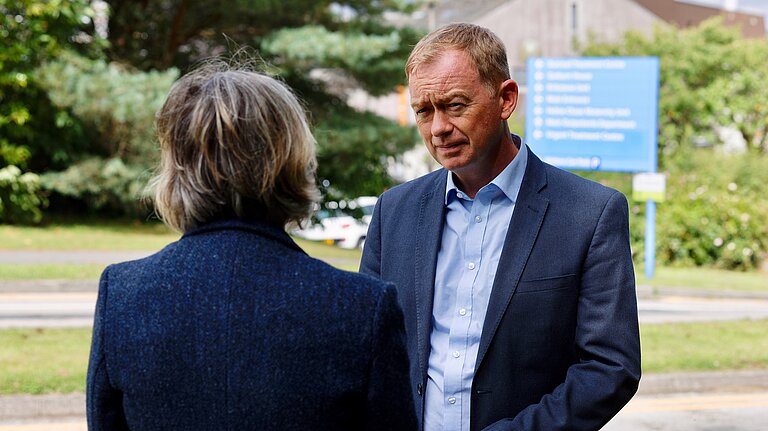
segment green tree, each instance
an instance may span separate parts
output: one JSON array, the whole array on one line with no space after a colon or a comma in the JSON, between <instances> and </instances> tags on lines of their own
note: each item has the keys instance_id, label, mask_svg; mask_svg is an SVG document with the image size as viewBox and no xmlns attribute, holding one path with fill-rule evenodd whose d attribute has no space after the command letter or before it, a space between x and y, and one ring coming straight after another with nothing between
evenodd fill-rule
<instances>
[{"instance_id":1,"label":"green tree","mask_svg":"<svg viewBox=\"0 0 768 431\"><path fill-rule=\"evenodd\" d=\"M175 67L164 71L142 72L116 62L108 63L103 60L93 60L71 53L65 53L56 60L47 63L38 68L35 75L55 105L66 109L74 115L97 136L95 145L79 155L119 158L130 164L141 164L150 166L156 160L158 151L154 136L154 114L160 109L169 90L179 74Z\"/></svg>"},{"instance_id":2,"label":"green tree","mask_svg":"<svg viewBox=\"0 0 768 431\"><path fill-rule=\"evenodd\" d=\"M187 70L197 61L207 56L244 51L264 60L265 70L284 79L307 104L318 140L319 179L333 198L379 193L393 182L386 173L386 162L418 141L414 131L369 113L352 110L344 101L344 92L359 87L374 95L385 94L402 82L404 57L419 35L409 30L382 25L382 13L403 9L398 0L307 1L229 0L223 2L175 0L110 1L108 41L98 37L95 21L106 17L92 9L90 0L0 1L4 21L0 31L12 43L0 49L3 74L0 117L0 161L11 161L42 175L24 178L36 187L16 188L50 193L51 209L76 203L76 207L113 213L143 214L137 199L158 154L152 119L180 70ZM21 176L7 174L18 182Z\"/></svg>"},{"instance_id":3,"label":"green tree","mask_svg":"<svg viewBox=\"0 0 768 431\"><path fill-rule=\"evenodd\" d=\"M673 27L657 27L650 38L637 32L628 32L619 43L589 43L583 51L583 55L604 56L658 56L660 61L659 122L660 169L668 174L667 200L658 206L656 256L662 265L705 266L741 270L755 270L768 258L768 225L765 220L768 203L763 184L768 181L768 52L766 39L744 40L736 29L724 27L720 19L716 18L684 31ZM643 259L644 205L634 202L630 220L634 259L639 263ZM746 154L729 154L722 150L722 131L727 129L739 135L746 143ZM630 188L626 177L591 174L595 178L618 187L629 194ZM713 148L697 148L708 142Z\"/></svg>"},{"instance_id":4,"label":"green tree","mask_svg":"<svg viewBox=\"0 0 768 431\"><path fill-rule=\"evenodd\" d=\"M343 93L351 88L362 88L372 95L387 94L404 81L403 66L408 52L419 36L415 31L384 25L382 17L385 12L403 11L410 2L393 0L349 0L340 2L327 0L229 0L223 1L146 0L139 2L110 1L111 10L108 54L112 60L131 64L143 70L164 70L173 66L184 71L201 58L249 47L269 65L268 70L286 81L306 103L311 113L318 142L319 176L320 184L330 184L329 190L334 197L350 197L362 194L377 194L393 183L386 173L387 160L413 146L417 140L414 131L369 113L354 111L344 102Z\"/></svg>"},{"instance_id":5,"label":"green tree","mask_svg":"<svg viewBox=\"0 0 768 431\"><path fill-rule=\"evenodd\" d=\"M382 15L386 12L406 10L409 4L413 7L413 3L406 0L223 0L144 0L133 2L113 0L108 2L110 6L109 57L115 60L131 64L143 70L155 69L160 70L175 66L182 68L201 58L221 53L221 48L228 45L228 40L258 48L261 40L277 30L315 25L334 31L358 33L362 35L386 34L395 30L381 24ZM303 40L305 44L311 45L312 40Z\"/></svg>"},{"instance_id":6,"label":"green tree","mask_svg":"<svg viewBox=\"0 0 768 431\"><path fill-rule=\"evenodd\" d=\"M635 31L626 33L622 41L615 43L589 43L582 52L585 56L656 56L660 57L659 132L660 162L662 167L670 156L687 157L688 152L698 143L717 143L721 141L718 131L724 128L732 128L738 131L747 143L750 151L758 153L768 153L768 70L768 42L764 39L743 39L737 29L724 27L720 18L713 18L694 28L680 30L672 26L656 27L651 38Z\"/></svg>"},{"instance_id":7,"label":"green tree","mask_svg":"<svg viewBox=\"0 0 768 431\"><path fill-rule=\"evenodd\" d=\"M46 169L52 165L67 163L68 146L75 145L81 133L70 114L54 108L34 78L34 69L44 61L54 58L65 48L74 49L82 53L91 54L98 52L99 44L91 35L93 11L86 0L33 1L29 0L0 0L0 37L4 41L0 47L0 163L13 164L38 170ZM61 150L47 153L48 147L57 147Z\"/></svg>"},{"instance_id":8,"label":"green tree","mask_svg":"<svg viewBox=\"0 0 768 431\"><path fill-rule=\"evenodd\" d=\"M22 170L40 171L65 165L80 144L85 133L70 113L53 106L34 76L34 69L44 61L54 58L66 47L87 54L93 54L99 51L99 41L91 36L93 11L86 0L34 1L30 0L0 0L0 120L0 167L3 173L3 180L0 184L0 222L37 222L40 218L40 207L46 201L38 196L38 180L36 175L30 173L22 174Z\"/></svg>"},{"instance_id":9,"label":"green tree","mask_svg":"<svg viewBox=\"0 0 768 431\"><path fill-rule=\"evenodd\" d=\"M56 105L73 113L96 138L87 150L83 149L65 170L42 174L42 187L58 196L84 203L88 210L137 216L148 212L141 202L142 192L148 180L150 170L157 160L159 151L154 135L154 114L161 106L172 84L178 77L178 71L172 68L162 72L142 72L120 64L88 59L68 52L60 58L39 67L35 75Z\"/></svg>"}]
</instances>

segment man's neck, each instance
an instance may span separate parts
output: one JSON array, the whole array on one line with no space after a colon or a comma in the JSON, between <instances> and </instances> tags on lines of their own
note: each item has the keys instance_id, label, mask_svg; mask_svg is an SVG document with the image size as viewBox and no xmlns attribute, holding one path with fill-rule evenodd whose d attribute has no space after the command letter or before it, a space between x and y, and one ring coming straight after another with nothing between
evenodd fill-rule
<instances>
[{"instance_id":1,"label":"man's neck","mask_svg":"<svg viewBox=\"0 0 768 431\"><path fill-rule=\"evenodd\" d=\"M458 188L471 198L474 198L478 191L483 187L491 182L495 178L512 162L519 152L518 145L523 145L514 140L511 134L507 133L506 137L499 147L499 151L496 155L493 160L486 164L489 167L478 172L474 172L470 169L463 171L459 171L453 172L453 179Z\"/></svg>"}]
</instances>

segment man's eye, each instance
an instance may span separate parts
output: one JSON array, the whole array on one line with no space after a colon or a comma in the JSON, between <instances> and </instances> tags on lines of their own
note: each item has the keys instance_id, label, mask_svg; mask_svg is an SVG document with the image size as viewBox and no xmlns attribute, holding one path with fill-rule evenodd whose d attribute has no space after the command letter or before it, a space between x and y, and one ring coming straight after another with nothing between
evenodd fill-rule
<instances>
[{"instance_id":1,"label":"man's eye","mask_svg":"<svg viewBox=\"0 0 768 431\"><path fill-rule=\"evenodd\" d=\"M451 109L460 109L464 107L466 105L462 103L452 103L447 106Z\"/></svg>"},{"instance_id":2,"label":"man's eye","mask_svg":"<svg viewBox=\"0 0 768 431\"><path fill-rule=\"evenodd\" d=\"M426 108L421 108L416 111L416 113L417 115L421 115L425 114L429 112L429 109L425 107Z\"/></svg>"}]
</instances>

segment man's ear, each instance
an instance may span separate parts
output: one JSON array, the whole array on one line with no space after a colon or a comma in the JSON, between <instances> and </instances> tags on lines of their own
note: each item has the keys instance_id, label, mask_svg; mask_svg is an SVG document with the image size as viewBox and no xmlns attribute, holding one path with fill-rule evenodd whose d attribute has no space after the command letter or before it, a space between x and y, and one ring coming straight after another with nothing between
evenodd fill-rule
<instances>
[{"instance_id":1,"label":"man's ear","mask_svg":"<svg viewBox=\"0 0 768 431\"><path fill-rule=\"evenodd\" d=\"M512 115L517 105L519 93L518 92L518 86L515 80L509 79L503 82L500 86L499 99L501 110L501 120L507 120Z\"/></svg>"}]
</instances>

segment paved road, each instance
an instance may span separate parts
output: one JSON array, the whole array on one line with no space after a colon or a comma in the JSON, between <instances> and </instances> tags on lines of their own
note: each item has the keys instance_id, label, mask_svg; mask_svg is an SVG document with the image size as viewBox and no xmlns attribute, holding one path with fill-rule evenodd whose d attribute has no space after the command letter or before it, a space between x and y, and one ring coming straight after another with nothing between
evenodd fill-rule
<instances>
[{"instance_id":1,"label":"paved road","mask_svg":"<svg viewBox=\"0 0 768 431\"><path fill-rule=\"evenodd\" d=\"M44 293L0 293L0 328L43 327L87 327L92 325L97 292L46 292Z\"/></svg>"},{"instance_id":2,"label":"paved road","mask_svg":"<svg viewBox=\"0 0 768 431\"><path fill-rule=\"evenodd\" d=\"M91 281L87 287L89 291L55 291L32 293L0 291L0 328L19 327L86 327L91 325L96 297L96 281ZM651 323L751 319L768 319L768 299L727 299L676 297L662 297L651 299L639 299L639 317L641 323Z\"/></svg>"},{"instance_id":3,"label":"paved road","mask_svg":"<svg viewBox=\"0 0 768 431\"><path fill-rule=\"evenodd\" d=\"M6 423L0 423L0 431L87 431L87 424L84 419L77 417L66 417L62 418L57 418L42 421L36 420L10 421Z\"/></svg>"},{"instance_id":4,"label":"paved road","mask_svg":"<svg viewBox=\"0 0 768 431\"><path fill-rule=\"evenodd\" d=\"M768 422L768 392L748 392L746 393L721 393L654 395L637 395L603 430L610 431L764 431ZM0 419L0 431L85 431L87 427L83 416L67 415L42 419L28 418ZM81 397L77 402L82 410L84 401Z\"/></svg>"},{"instance_id":5,"label":"paved road","mask_svg":"<svg viewBox=\"0 0 768 431\"><path fill-rule=\"evenodd\" d=\"M670 396L658 396L654 397L642 396L635 397L613 420L602 429L606 431L763 431L768 429L768 392L748 393L688 394L678 394Z\"/></svg>"},{"instance_id":6,"label":"paved road","mask_svg":"<svg viewBox=\"0 0 768 431\"><path fill-rule=\"evenodd\" d=\"M768 299L709 298L671 296L651 299L640 299L638 304L640 323L656 323L679 322L735 320L744 319L768 319Z\"/></svg>"}]
</instances>

